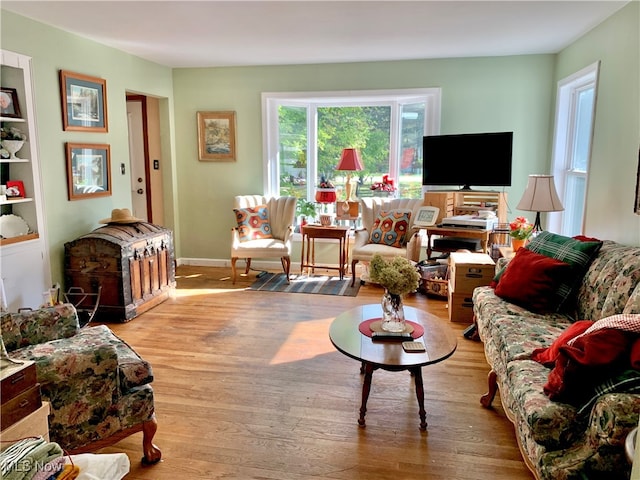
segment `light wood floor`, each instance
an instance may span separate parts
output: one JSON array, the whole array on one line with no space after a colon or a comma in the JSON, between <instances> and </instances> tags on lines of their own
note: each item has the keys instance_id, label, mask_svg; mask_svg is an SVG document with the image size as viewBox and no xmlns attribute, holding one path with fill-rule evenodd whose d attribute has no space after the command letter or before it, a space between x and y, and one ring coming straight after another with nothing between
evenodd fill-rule
<instances>
[{"instance_id":1,"label":"light wood floor","mask_svg":"<svg viewBox=\"0 0 640 480\"><path fill-rule=\"evenodd\" d=\"M418 409L411 377L407 372L375 371L364 430L357 425L362 380L358 363L334 350L328 338L328 327L333 318L342 311L364 303L378 303L382 289L365 284L356 297L257 292L243 290L255 279L255 271L232 286L227 268L179 267L176 296L127 324L109 324L114 331L133 346L153 366L156 410L159 426L154 442L163 450L163 462L151 467L140 467L141 433L136 434L101 452L127 452L132 465L128 480L267 479L330 479L529 480L533 478L522 461L511 425L496 397L494 410L483 409L478 401L485 388L488 369L480 343L464 339L461 334L466 325L448 322L446 301L418 295L408 297L406 304L425 309L447 323L458 334L458 349L449 360L423 369L428 432L419 431Z\"/></svg>"}]
</instances>

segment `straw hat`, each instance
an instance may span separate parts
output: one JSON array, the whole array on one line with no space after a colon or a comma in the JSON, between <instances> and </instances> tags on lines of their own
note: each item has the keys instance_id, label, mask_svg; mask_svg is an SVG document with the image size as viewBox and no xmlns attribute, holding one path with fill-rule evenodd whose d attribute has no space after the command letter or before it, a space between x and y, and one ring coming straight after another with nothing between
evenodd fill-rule
<instances>
[{"instance_id":1,"label":"straw hat","mask_svg":"<svg viewBox=\"0 0 640 480\"><path fill-rule=\"evenodd\" d=\"M143 220L133 217L131 211L126 208L122 209L113 209L110 216L112 217L100 220L99 223L104 224L116 223L125 224L140 222L144 221Z\"/></svg>"}]
</instances>

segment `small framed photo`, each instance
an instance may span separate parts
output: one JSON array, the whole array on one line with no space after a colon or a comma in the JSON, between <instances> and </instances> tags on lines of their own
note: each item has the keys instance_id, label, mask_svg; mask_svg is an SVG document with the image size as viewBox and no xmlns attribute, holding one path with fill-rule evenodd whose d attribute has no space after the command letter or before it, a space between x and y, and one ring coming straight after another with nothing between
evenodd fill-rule
<instances>
[{"instance_id":1,"label":"small framed photo","mask_svg":"<svg viewBox=\"0 0 640 480\"><path fill-rule=\"evenodd\" d=\"M94 144L66 143L66 164L68 187L68 199L72 201L96 197L111 196L112 191L110 169L110 146L106 144Z\"/></svg>"},{"instance_id":2,"label":"small framed photo","mask_svg":"<svg viewBox=\"0 0 640 480\"><path fill-rule=\"evenodd\" d=\"M197 112L198 137L199 161L236 161L236 116L234 111L221 111L219 112Z\"/></svg>"},{"instance_id":3,"label":"small framed photo","mask_svg":"<svg viewBox=\"0 0 640 480\"><path fill-rule=\"evenodd\" d=\"M436 223L439 212L439 208L432 206L424 206L419 208L414 221L413 224L418 227L425 227L432 226Z\"/></svg>"},{"instance_id":4,"label":"small framed photo","mask_svg":"<svg viewBox=\"0 0 640 480\"><path fill-rule=\"evenodd\" d=\"M72 72L60 70L60 79L63 120L63 130L68 131L108 132L106 80Z\"/></svg>"},{"instance_id":5,"label":"small framed photo","mask_svg":"<svg viewBox=\"0 0 640 480\"><path fill-rule=\"evenodd\" d=\"M18 199L25 198L26 195L23 181L19 180L8 180L6 183L6 188L5 193L8 199Z\"/></svg>"},{"instance_id":6,"label":"small framed photo","mask_svg":"<svg viewBox=\"0 0 640 480\"><path fill-rule=\"evenodd\" d=\"M10 88L6 88L2 87L0 90L0 115L4 117L20 118L21 116L17 93L16 89Z\"/></svg>"}]
</instances>

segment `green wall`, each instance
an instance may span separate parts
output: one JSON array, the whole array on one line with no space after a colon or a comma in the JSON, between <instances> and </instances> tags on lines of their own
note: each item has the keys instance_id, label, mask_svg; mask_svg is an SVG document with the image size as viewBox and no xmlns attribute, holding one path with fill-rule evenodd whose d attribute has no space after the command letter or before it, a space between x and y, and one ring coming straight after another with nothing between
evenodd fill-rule
<instances>
[{"instance_id":1,"label":"green wall","mask_svg":"<svg viewBox=\"0 0 640 480\"><path fill-rule=\"evenodd\" d=\"M36 104L49 245L51 250L53 280L62 280L63 244L97 227L97 221L108 216L113 208L131 207L129 175L120 175L119 164L129 164L125 100L126 90L160 97L162 109L163 175L165 186L165 225L174 229L177 257L197 259L228 259L233 195L261 192L263 166L261 92L353 90L430 87L442 87L441 133L514 130L513 186L509 189L510 218L518 213L515 208L524 188L529 173L548 173L552 140L556 81L599 59L601 63L591 175L588 194L586 234L640 245L640 217L632 213L640 129L639 24L638 2L633 2L557 55L543 55L292 66L179 69L172 70L3 10L1 21L1 47L33 57ZM58 69L64 69L107 79L109 132L103 135L62 131ZM71 202L67 200L64 151L65 141L111 144L113 192L111 197ZM237 161L229 163L198 162L197 150L196 111L234 110L237 114Z\"/></svg>"},{"instance_id":2,"label":"green wall","mask_svg":"<svg viewBox=\"0 0 640 480\"><path fill-rule=\"evenodd\" d=\"M526 56L293 66L180 69L174 70L176 137L176 150L178 159L178 196L182 207L180 226L184 233L181 255L187 258L229 258L229 233L235 221L231 211L234 195L262 193L263 164L261 92L357 90L442 87L441 133L514 130L514 162L511 204L513 210L524 188L528 174L547 172L547 152L553 90L551 81L555 58L551 55ZM197 150L196 111L236 110L237 116L237 161L230 163L198 162Z\"/></svg>"},{"instance_id":3,"label":"green wall","mask_svg":"<svg viewBox=\"0 0 640 480\"><path fill-rule=\"evenodd\" d=\"M113 208L131 208L128 139L125 92L133 91L161 97L167 120L172 123L173 93L171 69L141 59L112 48L90 41L3 10L1 20L1 48L32 57L32 62L39 149L44 195L44 203L52 268L52 280L63 282L64 243L99 227L98 220L109 217ZM63 132L62 125L60 87L58 73L61 69L106 79L109 129L108 133ZM68 202L66 180L65 142L90 143L107 143L111 148L112 196ZM165 146L164 175L171 177L172 156L170 142ZM172 138L171 130L165 121L165 136ZM120 173L120 163L126 164L126 175Z\"/></svg>"},{"instance_id":4,"label":"green wall","mask_svg":"<svg viewBox=\"0 0 640 480\"><path fill-rule=\"evenodd\" d=\"M634 214L633 209L637 175L640 138L640 2L634 1L557 55L555 82L599 60L600 64L592 152L587 197L585 230L587 234L602 238L612 238L627 244L640 245L640 215Z\"/></svg>"}]
</instances>

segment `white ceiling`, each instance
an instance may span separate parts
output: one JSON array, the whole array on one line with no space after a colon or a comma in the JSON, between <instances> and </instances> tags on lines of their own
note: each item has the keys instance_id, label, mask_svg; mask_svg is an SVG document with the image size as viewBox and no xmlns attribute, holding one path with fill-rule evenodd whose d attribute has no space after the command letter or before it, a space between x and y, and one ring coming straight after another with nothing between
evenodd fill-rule
<instances>
[{"instance_id":1,"label":"white ceiling","mask_svg":"<svg viewBox=\"0 0 640 480\"><path fill-rule=\"evenodd\" d=\"M551 1L426 1L266 1L97 1L20 1L2 0L2 8L170 67L197 67L326 63L550 53L556 53L624 6L629 1Z\"/></svg>"}]
</instances>

